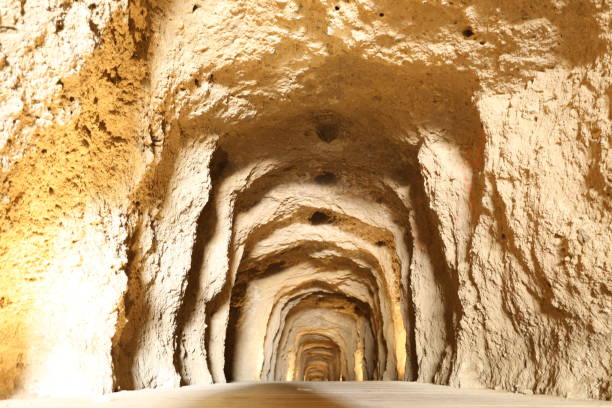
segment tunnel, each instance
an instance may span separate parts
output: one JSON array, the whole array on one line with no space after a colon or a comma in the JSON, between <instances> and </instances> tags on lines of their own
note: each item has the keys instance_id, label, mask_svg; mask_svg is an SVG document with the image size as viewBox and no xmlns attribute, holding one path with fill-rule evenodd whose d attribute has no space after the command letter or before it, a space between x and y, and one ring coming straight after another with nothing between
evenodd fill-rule
<instances>
[{"instance_id":1,"label":"tunnel","mask_svg":"<svg viewBox=\"0 0 612 408\"><path fill-rule=\"evenodd\" d=\"M175 289L184 291L175 324L171 366L180 374L180 384L199 382L325 380L410 380L450 376L455 327L461 312L458 302L456 270L443 261L445 255L436 219L429 206L427 175L423 170L424 146L411 129L423 120L447 123L443 142L449 146L443 153L454 160L445 164L448 172L464 178L471 173L470 152L463 152L461 145L480 146L478 133L467 132L465 119L457 123L447 115L434 118L424 105L412 121L399 113L368 111L369 103L358 104L365 90L349 82L345 85L347 97L325 108L315 106L306 93L302 102L271 109L271 114L233 126L215 142L207 168L189 167L190 176L181 176L181 184L210 167L208 200L197 216L191 254L183 286ZM146 347L147 325L142 316L146 294L135 290L125 335L116 346L115 362L119 370L118 387L131 388L136 360L122 351ZM468 183L455 185L458 207L466 206ZM414 96L398 95L395 108L401 110ZM468 102L469 95L448 94L455 104ZM469 219L469 213L456 212L460 223ZM363 75L375 75L375 69L365 65ZM197 117L192 125L181 125L197 133ZM131 373L122 378L122 367ZM339 92L330 84L329 94ZM477 115L469 123L479 125ZM413 84L415 78L403 78Z\"/></svg>"},{"instance_id":2,"label":"tunnel","mask_svg":"<svg viewBox=\"0 0 612 408\"><path fill-rule=\"evenodd\" d=\"M0 22L0 399L36 396L122 398L124 392L217 393L212 402L269 390L283 396L347 390L373 405L381 397L402 399L407 391L448 401L447 395L472 395L449 387L610 400L612 289L610 285L612 92L611 3L604 0L499 1L495 0L128 0L23 0L3 3Z\"/></svg>"}]
</instances>

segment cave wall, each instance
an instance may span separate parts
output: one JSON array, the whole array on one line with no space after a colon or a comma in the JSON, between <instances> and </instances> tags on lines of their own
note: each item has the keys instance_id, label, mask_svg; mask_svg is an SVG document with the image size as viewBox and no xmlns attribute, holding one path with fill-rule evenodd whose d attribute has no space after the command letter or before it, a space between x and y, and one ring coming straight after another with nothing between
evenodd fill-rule
<instances>
[{"instance_id":1,"label":"cave wall","mask_svg":"<svg viewBox=\"0 0 612 408\"><path fill-rule=\"evenodd\" d=\"M612 303L610 283L612 98L611 5L606 0L546 1L335 1L139 1L5 0L0 8L0 183L0 395L81 395L128 389L226 381L227 372L267 379L344 375L366 379L399 379L603 399L610 399ZM337 323L353 317L359 336L321 326L314 334L303 328L316 319L313 295L336 307ZM244 306L270 288L293 279L297 284L272 293L258 307L270 316L265 325L248 318ZM240 337L243 325L261 336L259 350Z\"/></svg>"}]
</instances>

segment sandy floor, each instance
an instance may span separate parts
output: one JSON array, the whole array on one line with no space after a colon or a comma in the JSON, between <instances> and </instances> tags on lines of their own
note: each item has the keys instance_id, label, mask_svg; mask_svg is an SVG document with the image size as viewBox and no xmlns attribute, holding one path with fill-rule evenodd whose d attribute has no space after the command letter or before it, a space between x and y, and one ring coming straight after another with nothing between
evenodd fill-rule
<instances>
[{"instance_id":1,"label":"sandy floor","mask_svg":"<svg viewBox=\"0 0 612 408\"><path fill-rule=\"evenodd\" d=\"M439 407L443 408L460 407L602 407L612 407L612 402L570 400L559 398L539 396L528 396L516 394L481 390L459 390L454 388L424 384L392 382L335 383L331 382L321 383L237 383L218 385L185 387L178 390L155 390L122 392L91 399L59 399L13 400L0 402L0 407L134 407L161 408L174 407L187 408L206 407L217 408L246 407L251 408L276 407L299 408L313 407L322 408L385 407Z\"/></svg>"}]
</instances>

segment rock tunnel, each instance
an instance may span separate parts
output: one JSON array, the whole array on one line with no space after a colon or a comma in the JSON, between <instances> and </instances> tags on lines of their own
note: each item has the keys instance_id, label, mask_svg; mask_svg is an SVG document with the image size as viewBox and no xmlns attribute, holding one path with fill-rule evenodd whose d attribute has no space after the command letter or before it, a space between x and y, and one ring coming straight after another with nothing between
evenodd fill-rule
<instances>
[{"instance_id":1,"label":"rock tunnel","mask_svg":"<svg viewBox=\"0 0 612 408\"><path fill-rule=\"evenodd\" d=\"M58 1L23 0L2 8L0 21L0 397L97 395L119 391L244 382L402 381L598 399L610 399L612 292L610 283L612 94L611 5L604 0L543 1L241 0L207 1L140 0Z\"/></svg>"},{"instance_id":2,"label":"rock tunnel","mask_svg":"<svg viewBox=\"0 0 612 408\"><path fill-rule=\"evenodd\" d=\"M482 128L468 94L452 94L441 89L438 98L446 103L438 109L436 100L401 91L388 96L393 103L383 105L361 81L376 81L382 67L363 63L357 83L333 73L334 65L361 64L357 61L335 61L309 80L319 84L321 95L314 101L310 90L295 96L291 102L268 103L270 113L227 127L215 143L207 166L190 165L180 177L181 184L210 171L210 192L191 190L192 198L208 193L208 200L197 216L190 259L185 259L184 280L159 290L185 291L170 330L176 340L168 355L169 369L176 368L183 385L193 381L302 380L306 377L353 380L412 380L448 376L454 348L454 327L461 312L458 300L456 271L444 263L441 239L428 200L422 162L428 160L443 161L456 182L448 186L457 197L457 223L469 222L466 200L471 188L472 159L482 147ZM115 349L115 365L131 373L120 378L128 389L134 382L132 367L148 364L134 359L149 337L144 309L147 295L128 283L127 326ZM407 86L433 80L440 84L463 76L452 71L424 72L412 77L388 72ZM426 151L417 126L428 126L438 131L437 138L445 156ZM449 105L459 105L473 117L454 118L446 112ZM179 149L179 162L190 162L202 151ZM167 233L174 235L185 225L171 218ZM198 119L180 126L198 132ZM157 258L162 265L168 249L161 248ZM168 262L168 273L174 274L175 262ZM386 76L379 83L381 87L390 87Z\"/></svg>"}]
</instances>

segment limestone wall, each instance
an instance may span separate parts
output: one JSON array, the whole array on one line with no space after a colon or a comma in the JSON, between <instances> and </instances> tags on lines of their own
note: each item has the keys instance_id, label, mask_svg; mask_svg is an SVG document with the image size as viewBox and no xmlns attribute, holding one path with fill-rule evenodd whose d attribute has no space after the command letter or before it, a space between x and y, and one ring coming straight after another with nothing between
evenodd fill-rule
<instances>
[{"instance_id":1,"label":"limestone wall","mask_svg":"<svg viewBox=\"0 0 612 408\"><path fill-rule=\"evenodd\" d=\"M288 0L253 1L0 0L0 395L78 395L244 379L396 379L610 400L612 338L611 238L612 4L605 0L498 1Z\"/></svg>"}]
</instances>

